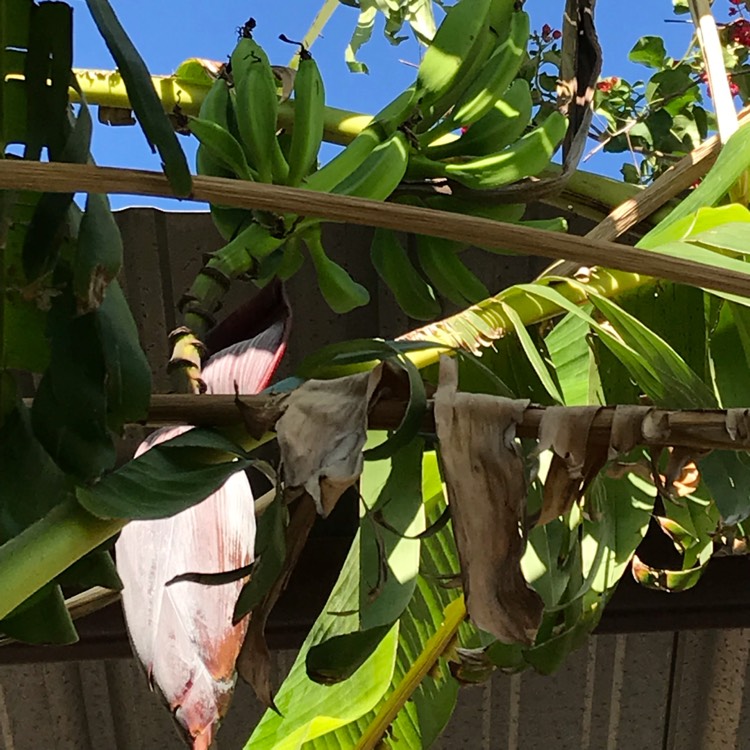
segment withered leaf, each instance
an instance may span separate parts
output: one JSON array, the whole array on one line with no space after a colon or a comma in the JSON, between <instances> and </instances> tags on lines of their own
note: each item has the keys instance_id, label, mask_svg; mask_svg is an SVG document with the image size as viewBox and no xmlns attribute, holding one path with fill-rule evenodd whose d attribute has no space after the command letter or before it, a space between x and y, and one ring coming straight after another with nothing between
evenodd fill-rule
<instances>
[{"instance_id":1,"label":"withered leaf","mask_svg":"<svg viewBox=\"0 0 750 750\"><path fill-rule=\"evenodd\" d=\"M642 441L642 422L652 407L645 406L617 405L613 417L607 460L614 460L620 455L628 453Z\"/></svg>"},{"instance_id":2,"label":"withered leaf","mask_svg":"<svg viewBox=\"0 0 750 750\"><path fill-rule=\"evenodd\" d=\"M606 462L607 452L605 446L589 445L589 435L593 421L600 408L596 406L579 407L547 407L541 420L539 431L539 442L532 455L537 455L546 450L553 450L553 455L544 485L543 502L537 524L543 525L565 513L578 501L587 486Z\"/></svg>"},{"instance_id":3,"label":"withered leaf","mask_svg":"<svg viewBox=\"0 0 750 750\"><path fill-rule=\"evenodd\" d=\"M519 565L526 545L519 528L526 500L527 486L523 460L514 442L516 425L521 421L529 402L525 400L512 400L483 394L457 393L458 372L455 360L442 356L440 363L440 378L435 400L435 419L457 546L468 613L476 626L507 642L533 643L541 620L543 605L541 598L526 584Z\"/></svg>"},{"instance_id":4,"label":"withered leaf","mask_svg":"<svg viewBox=\"0 0 750 750\"><path fill-rule=\"evenodd\" d=\"M237 659L237 671L243 679L250 684L259 700L267 707L279 713L273 701L273 688L271 680L271 657L265 637L265 629L268 617L280 595L285 589L305 544L316 517L315 508L307 497L303 497L292 510L289 524L286 530L286 558L281 572L261 602L252 612L246 636Z\"/></svg>"},{"instance_id":5,"label":"withered leaf","mask_svg":"<svg viewBox=\"0 0 750 750\"><path fill-rule=\"evenodd\" d=\"M367 373L361 373L333 380L310 380L289 395L284 413L276 425L284 482L287 488L303 488L312 497L319 515L325 517L329 514L344 491L358 480L363 467L362 449L366 440L367 419L369 405L382 373L382 365Z\"/></svg>"},{"instance_id":6,"label":"withered leaf","mask_svg":"<svg viewBox=\"0 0 750 750\"><path fill-rule=\"evenodd\" d=\"M746 441L750 435L750 410L742 408L729 408L726 413L726 430L732 440Z\"/></svg>"}]
</instances>

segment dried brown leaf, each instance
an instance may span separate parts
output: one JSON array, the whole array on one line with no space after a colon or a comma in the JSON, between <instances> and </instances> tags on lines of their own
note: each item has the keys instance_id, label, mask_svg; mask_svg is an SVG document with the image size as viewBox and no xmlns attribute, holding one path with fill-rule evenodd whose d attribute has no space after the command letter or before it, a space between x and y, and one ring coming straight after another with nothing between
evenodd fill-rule
<instances>
[{"instance_id":1,"label":"dried brown leaf","mask_svg":"<svg viewBox=\"0 0 750 750\"><path fill-rule=\"evenodd\" d=\"M742 408L733 408L727 409L726 416L726 430L732 440L746 441L750 435L750 410Z\"/></svg>"},{"instance_id":2,"label":"dried brown leaf","mask_svg":"<svg viewBox=\"0 0 750 750\"><path fill-rule=\"evenodd\" d=\"M668 440L671 434L671 427L669 422L670 412L663 410L655 409L651 409L646 415L643 420L641 428L642 434L644 439L650 442L654 442L659 441L668 445Z\"/></svg>"},{"instance_id":3,"label":"dried brown leaf","mask_svg":"<svg viewBox=\"0 0 750 750\"><path fill-rule=\"evenodd\" d=\"M532 455L537 455L546 450L553 450L553 456L545 482L542 509L537 523L543 525L565 513L579 500L585 488L605 463L608 453L604 446L589 445L589 435L593 421L600 408L595 406L580 407L547 407L541 420L539 431L539 442Z\"/></svg>"},{"instance_id":4,"label":"dried brown leaf","mask_svg":"<svg viewBox=\"0 0 750 750\"><path fill-rule=\"evenodd\" d=\"M664 486L670 494L682 497L694 493L700 483L700 473L694 460L703 456L705 452L693 448L679 447L670 448L665 474L662 478Z\"/></svg>"},{"instance_id":5,"label":"dried brown leaf","mask_svg":"<svg viewBox=\"0 0 750 750\"><path fill-rule=\"evenodd\" d=\"M614 460L620 455L628 453L642 441L642 422L652 408L647 406L619 405L615 408L612 422L610 440L607 459Z\"/></svg>"},{"instance_id":6,"label":"dried brown leaf","mask_svg":"<svg viewBox=\"0 0 750 750\"><path fill-rule=\"evenodd\" d=\"M440 363L440 382L435 398L435 420L446 481L468 612L474 624L506 642L533 643L541 620L543 604L539 596L526 584L519 566L525 545L519 527L525 508L527 485L523 462L515 443L516 426L522 419L529 402L525 400L511 400L484 394L457 393L458 372L455 360L442 356Z\"/></svg>"},{"instance_id":7,"label":"dried brown leaf","mask_svg":"<svg viewBox=\"0 0 750 750\"><path fill-rule=\"evenodd\" d=\"M289 395L284 413L276 425L284 483L289 489L302 488L312 497L319 514L326 518L344 491L355 483L361 474L363 462L362 451L366 438L368 407L382 375L382 365L369 372L357 374L333 380L310 380Z\"/></svg>"},{"instance_id":8,"label":"dried brown leaf","mask_svg":"<svg viewBox=\"0 0 750 750\"><path fill-rule=\"evenodd\" d=\"M286 556L281 573L261 602L252 612L246 636L237 659L237 670L242 679L251 685L257 697L265 706L278 712L273 700L274 692L271 677L271 656L265 637L265 629L268 617L279 597L286 587L315 521L316 515L314 504L304 496L295 506L291 513L290 520L285 533L286 543Z\"/></svg>"}]
</instances>

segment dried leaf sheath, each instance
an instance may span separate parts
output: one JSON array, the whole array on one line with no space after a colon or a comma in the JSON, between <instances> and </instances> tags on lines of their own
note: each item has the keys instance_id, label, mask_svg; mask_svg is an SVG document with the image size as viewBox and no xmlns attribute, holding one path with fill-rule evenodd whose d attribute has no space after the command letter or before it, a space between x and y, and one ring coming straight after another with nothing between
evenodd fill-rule
<instances>
[{"instance_id":1,"label":"dried leaf sheath","mask_svg":"<svg viewBox=\"0 0 750 750\"><path fill-rule=\"evenodd\" d=\"M254 559L255 519L252 491L244 473L237 473L205 501L173 517L151 521L134 521L124 528L116 547L118 571L124 583L123 605L133 648L146 669L152 684L158 687L195 750L209 748L221 717L226 713L235 683L235 664L247 627L247 619L232 626L232 615L243 581L213 587L185 581L166 586L166 581L185 572L225 572L247 565ZM236 385L240 393L256 393L267 385L286 346L289 316L283 295L273 299L264 292L260 301L255 300L225 321L232 332L220 331L212 338L227 346L210 359L202 372L210 393L234 394ZM269 309L275 313L263 320L266 328L247 340L229 345L228 336L238 336L238 327L248 330L248 315L251 323L263 319ZM139 448L136 455L190 428L180 427L157 430Z\"/></svg>"},{"instance_id":2,"label":"dried leaf sheath","mask_svg":"<svg viewBox=\"0 0 750 750\"><path fill-rule=\"evenodd\" d=\"M440 363L440 382L435 398L435 420L457 547L461 564L461 574L469 615L475 625L506 642L533 643L541 620L543 605L539 596L526 585L519 563L525 546L519 527L526 500L527 486L523 461L514 446L515 427L521 420L529 401L504 399L484 394L457 393L458 372L455 360L442 356Z\"/></svg>"}]
</instances>

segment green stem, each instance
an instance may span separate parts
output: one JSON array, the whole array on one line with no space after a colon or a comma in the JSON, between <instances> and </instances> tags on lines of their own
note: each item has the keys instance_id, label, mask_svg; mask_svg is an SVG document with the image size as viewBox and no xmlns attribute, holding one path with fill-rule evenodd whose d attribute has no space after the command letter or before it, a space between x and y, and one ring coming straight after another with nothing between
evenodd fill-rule
<instances>
[{"instance_id":1,"label":"green stem","mask_svg":"<svg viewBox=\"0 0 750 750\"><path fill-rule=\"evenodd\" d=\"M0 619L5 617L30 596L56 577L72 564L120 531L127 521L122 519L102 520L87 512L72 499L57 506L44 517L0 547L0 589L3 593L0 599Z\"/></svg>"},{"instance_id":2,"label":"green stem","mask_svg":"<svg viewBox=\"0 0 750 750\"><path fill-rule=\"evenodd\" d=\"M88 104L119 109L131 109L126 88L118 71L82 69L75 69L74 73L83 94ZM198 116L201 105L210 87L178 79L174 76L157 75L151 77L154 87L166 112L172 112L178 104L183 114ZM329 142L346 145L372 121L373 116L326 106L324 120L324 139ZM279 127L290 128L294 123L294 103L290 99L279 105L278 121ZM80 100L79 94L70 88L70 101L75 102Z\"/></svg>"}]
</instances>

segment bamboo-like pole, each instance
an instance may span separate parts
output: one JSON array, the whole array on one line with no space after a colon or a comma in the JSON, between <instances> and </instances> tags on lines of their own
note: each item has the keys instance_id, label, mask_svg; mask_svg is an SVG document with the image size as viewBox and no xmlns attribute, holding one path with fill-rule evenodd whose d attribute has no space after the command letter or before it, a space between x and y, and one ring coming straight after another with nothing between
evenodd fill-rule
<instances>
[{"instance_id":1,"label":"bamboo-like pole","mask_svg":"<svg viewBox=\"0 0 750 750\"><path fill-rule=\"evenodd\" d=\"M210 427L228 427L242 424L242 419L234 395L153 394L151 398L148 414L143 424L150 426L163 426L181 424ZM697 449L715 449L745 451L750 450L750 439L731 435L727 430L727 410L658 410L667 415L670 432L668 440L658 436L644 437L640 444L657 447L665 445ZM369 415L369 430L391 430L397 428L403 418L408 403L401 400L381 399L376 402ZM608 445L616 406L600 407L592 423L590 438L591 444ZM527 408L517 430L520 437L536 438L546 407L536 406ZM271 405L278 396L241 396L242 401L261 411ZM427 432L435 432L432 401L428 401L428 406L422 427Z\"/></svg>"},{"instance_id":2,"label":"bamboo-like pole","mask_svg":"<svg viewBox=\"0 0 750 750\"><path fill-rule=\"evenodd\" d=\"M607 267L743 296L750 296L750 282L746 273L706 265L683 258L599 240L590 239L450 212L287 187L222 178L198 176L194 178L191 199L229 206L293 213L303 216L428 235L488 248L571 260L582 265ZM88 192L138 194L174 197L171 186L164 175L156 172L78 164L27 162L18 160L0 160L0 189L21 189L46 192Z\"/></svg>"}]
</instances>

